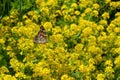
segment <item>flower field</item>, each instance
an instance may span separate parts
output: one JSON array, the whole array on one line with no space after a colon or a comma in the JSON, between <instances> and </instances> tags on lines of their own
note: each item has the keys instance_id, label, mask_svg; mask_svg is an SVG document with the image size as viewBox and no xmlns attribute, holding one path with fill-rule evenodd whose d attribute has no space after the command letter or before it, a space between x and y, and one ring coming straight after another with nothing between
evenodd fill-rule
<instances>
[{"instance_id":1,"label":"flower field","mask_svg":"<svg viewBox=\"0 0 120 80\"><path fill-rule=\"evenodd\" d=\"M21 12L16 9L11 10L9 15L5 16L0 19L0 80L120 80L120 1L104 0L35 0L36 8L28 11L21 16ZM43 44L34 44L33 39L40 29L41 24L45 29L47 42Z\"/></svg>"}]
</instances>

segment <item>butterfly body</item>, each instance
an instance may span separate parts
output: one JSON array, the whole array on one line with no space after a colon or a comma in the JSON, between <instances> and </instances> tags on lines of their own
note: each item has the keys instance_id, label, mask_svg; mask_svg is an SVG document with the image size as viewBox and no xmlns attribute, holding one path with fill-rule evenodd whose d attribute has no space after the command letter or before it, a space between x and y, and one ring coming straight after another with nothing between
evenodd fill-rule
<instances>
[{"instance_id":1,"label":"butterfly body","mask_svg":"<svg viewBox=\"0 0 120 80\"><path fill-rule=\"evenodd\" d=\"M37 44L42 43L46 43L47 41L46 36L46 32L43 26L42 27L41 25L40 30L36 36L34 37L34 41L33 42Z\"/></svg>"}]
</instances>

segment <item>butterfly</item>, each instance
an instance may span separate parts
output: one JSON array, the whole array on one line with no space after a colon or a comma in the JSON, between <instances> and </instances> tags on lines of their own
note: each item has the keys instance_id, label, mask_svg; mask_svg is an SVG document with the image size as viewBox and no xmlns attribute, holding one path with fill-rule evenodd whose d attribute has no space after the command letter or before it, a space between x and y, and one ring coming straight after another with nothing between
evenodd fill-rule
<instances>
[{"instance_id":1,"label":"butterfly","mask_svg":"<svg viewBox=\"0 0 120 80\"><path fill-rule=\"evenodd\" d=\"M46 43L47 42L46 35L46 31L44 27L42 26L41 25L40 30L36 36L34 38L33 42L37 44L42 43Z\"/></svg>"}]
</instances>

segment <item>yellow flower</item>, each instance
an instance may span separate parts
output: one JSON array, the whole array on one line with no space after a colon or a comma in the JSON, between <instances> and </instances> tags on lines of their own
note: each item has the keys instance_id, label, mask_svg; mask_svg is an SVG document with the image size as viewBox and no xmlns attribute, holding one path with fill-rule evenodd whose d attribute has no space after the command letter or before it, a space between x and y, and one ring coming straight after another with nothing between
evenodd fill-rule
<instances>
[{"instance_id":1,"label":"yellow flower","mask_svg":"<svg viewBox=\"0 0 120 80\"><path fill-rule=\"evenodd\" d=\"M120 46L120 36L117 36L117 37L114 44L117 46ZM115 50L118 52L119 50L120 49Z\"/></svg>"},{"instance_id":2,"label":"yellow flower","mask_svg":"<svg viewBox=\"0 0 120 80\"><path fill-rule=\"evenodd\" d=\"M120 33L120 27L115 27L114 30L114 32L119 33Z\"/></svg>"},{"instance_id":3,"label":"yellow flower","mask_svg":"<svg viewBox=\"0 0 120 80\"><path fill-rule=\"evenodd\" d=\"M74 13L74 9L72 8L70 8L66 11L72 15Z\"/></svg>"},{"instance_id":4,"label":"yellow flower","mask_svg":"<svg viewBox=\"0 0 120 80\"><path fill-rule=\"evenodd\" d=\"M106 60L105 63L106 66L111 66L112 68L113 64L111 60Z\"/></svg>"},{"instance_id":5,"label":"yellow flower","mask_svg":"<svg viewBox=\"0 0 120 80\"><path fill-rule=\"evenodd\" d=\"M40 62L32 67L35 67L33 69L33 73L34 71L33 77L42 76L44 80L48 80L47 79L49 80L50 76L50 69L46 68L45 68L47 64L47 63L43 61L41 62Z\"/></svg>"},{"instance_id":6,"label":"yellow flower","mask_svg":"<svg viewBox=\"0 0 120 80\"><path fill-rule=\"evenodd\" d=\"M90 46L89 45L88 51L95 54L101 51L99 47L97 47L94 45Z\"/></svg>"},{"instance_id":7,"label":"yellow flower","mask_svg":"<svg viewBox=\"0 0 120 80\"><path fill-rule=\"evenodd\" d=\"M78 44L75 46L75 50L79 53L82 51L83 45L84 44Z\"/></svg>"},{"instance_id":8,"label":"yellow flower","mask_svg":"<svg viewBox=\"0 0 120 80\"><path fill-rule=\"evenodd\" d=\"M61 76L61 80L76 80L74 78L69 76L66 74L65 74Z\"/></svg>"},{"instance_id":9,"label":"yellow flower","mask_svg":"<svg viewBox=\"0 0 120 80\"><path fill-rule=\"evenodd\" d=\"M93 10L93 13L95 17L98 17L98 13L99 14L97 10Z\"/></svg>"},{"instance_id":10,"label":"yellow flower","mask_svg":"<svg viewBox=\"0 0 120 80\"><path fill-rule=\"evenodd\" d=\"M63 76L62 74L61 80L66 80L70 77L66 74L64 74Z\"/></svg>"},{"instance_id":11,"label":"yellow flower","mask_svg":"<svg viewBox=\"0 0 120 80\"><path fill-rule=\"evenodd\" d=\"M79 27L75 24L74 23L70 25L70 29L69 26L64 26L63 30L64 32L63 33L65 37L69 37L74 35L78 32L76 31L79 31Z\"/></svg>"},{"instance_id":12,"label":"yellow flower","mask_svg":"<svg viewBox=\"0 0 120 80\"><path fill-rule=\"evenodd\" d=\"M100 55L102 54L98 54L95 56L95 60L99 62L102 62L103 60L102 56Z\"/></svg>"},{"instance_id":13,"label":"yellow flower","mask_svg":"<svg viewBox=\"0 0 120 80\"><path fill-rule=\"evenodd\" d=\"M83 18L87 15L84 13L82 13L81 16Z\"/></svg>"},{"instance_id":14,"label":"yellow flower","mask_svg":"<svg viewBox=\"0 0 120 80\"><path fill-rule=\"evenodd\" d=\"M68 7L66 5L62 5L61 10L66 9Z\"/></svg>"},{"instance_id":15,"label":"yellow flower","mask_svg":"<svg viewBox=\"0 0 120 80\"><path fill-rule=\"evenodd\" d=\"M113 79L115 77L114 74L114 69L111 67L106 67L105 69L106 77L109 79Z\"/></svg>"},{"instance_id":16,"label":"yellow flower","mask_svg":"<svg viewBox=\"0 0 120 80\"><path fill-rule=\"evenodd\" d=\"M56 14L62 15L61 11L60 10L56 10L55 13Z\"/></svg>"},{"instance_id":17,"label":"yellow flower","mask_svg":"<svg viewBox=\"0 0 120 80\"><path fill-rule=\"evenodd\" d=\"M91 80L91 77L89 75L84 77L86 78L83 80Z\"/></svg>"},{"instance_id":18,"label":"yellow flower","mask_svg":"<svg viewBox=\"0 0 120 80\"><path fill-rule=\"evenodd\" d=\"M25 22L25 24L29 24L33 23L32 20L28 19L26 19Z\"/></svg>"},{"instance_id":19,"label":"yellow flower","mask_svg":"<svg viewBox=\"0 0 120 80\"><path fill-rule=\"evenodd\" d=\"M115 15L115 17L120 17L120 12L117 12Z\"/></svg>"},{"instance_id":20,"label":"yellow flower","mask_svg":"<svg viewBox=\"0 0 120 80\"><path fill-rule=\"evenodd\" d=\"M92 31L92 28L88 27L87 27L83 30L83 34L82 32L83 36L87 36L86 37L90 35L91 35Z\"/></svg>"},{"instance_id":21,"label":"yellow flower","mask_svg":"<svg viewBox=\"0 0 120 80\"><path fill-rule=\"evenodd\" d=\"M118 1L114 2L116 1L112 1L111 3L110 1L110 7L113 9L119 8L120 4L120 2Z\"/></svg>"},{"instance_id":22,"label":"yellow flower","mask_svg":"<svg viewBox=\"0 0 120 80\"><path fill-rule=\"evenodd\" d=\"M86 66L82 64L82 65L79 66L79 70L80 72L89 74L89 68Z\"/></svg>"},{"instance_id":23,"label":"yellow flower","mask_svg":"<svg viewBox=\"0 0 120 80\"><path fill-rule=\"evenodd\" d=\"M77 19L76 16L71 16L71 21L75 21Z\"/></svg>"},{"instance_id":24,"label":"yellow flower","mask_svg":"<svg viewBox=\"0 0 120 80\"><path fill-rule=\"evenodd\" d=\"M46 4L49 6L53 7L53 6L57 5L57 1L55 0L48 0Z\"/></svg>"},{"instance_id":25,"label":"yellow flower","mask_svg":"<svg viewBox=\"0 0 120 80\"><path fill-rule=\"evenodd\" d=\"M97 28L98 32L99 31L105 30L104 29L103 25L98 25Z\"/></svg>"},{"instance_id":26,"label":"yellow flower","mask_svg":"<svg viewBox=\"0 0 120 80\"><path fill-rule=\"evenodd\" d=\"M97 68L93 65L95 64L90 64L89 66L89 70L92 71L93 71Z\"/></svg>"},{"instance_id":27,"label":"yellow flower","mask_svg":"<svg viewBox=\"0 0 120 80\"><path fill-rule=\"evenodd\" d=\"M112 23L107 27L107 31L110 33L113 32L114 28L116 27L114 23L113 25Z\"/></svg>"},{"instance_id":28,"label":"yellow flower","mask_svg":"<svg viewBox=\"0 0 120 80\"><path fill-rule=\"evenodd\" d=\"M73 24L70 25L70 30L73 31L77 32L80 31L80 30L77 25L73 23Z\"/></svg>"},{"instance_id":29,"label":"yellow flower","mask_svg":"<svg viewBox=\"0 0 120 80\"><path fill-rule=\"evenodd\" d=\"M92 12L92 9L90 8L86 8L84 13L88 13Z\"/></svg>"},{"instance_id":30,"label":"yellow flower","mask_svg":"<svg viewBox=\"0 0 120 80\"><path fill-rule=\"evenodd\" d=\"M27 18L28 20L28 16L27 15L23 15L23 17L22 18L26 20Z\"/></svg>"},{"instance_id":31,"label":"yellow flower","mask_svg":"<svg viewBox=\"0 0 120 80\"><path fill-rule=\"evenodd\" d=\"M95 64L95 59L91 58L89 60L89 64Z\"/></svg>"},{"instance_id":32,"label":"yellow flower","mask_svg":"<svg viewBox=\"0 0 120 80\"><path fill-rule=\"evenodd\" d=\"M50 12L49 14L49 8L47 7L43 7L39 10L41 11L43 16L49 16Z\"/></svg>"},{"instance_id":33,"label":"yellow flower","mask_svg":"<svg viewBox=\"0 0 120 80\"><path fill-rule=\"evenodd\" d=\"M5 43L5 40L4 39L0 39L0 43L3 44Z\"/></svg>"},{"instance_id":34,"label":"yellow flower","mask_svg":"<svg viewBox=\"0 0 120 80\"><path fill-rule=\"evenodd\" d=\"M64 20L70 20L71 22L71 15L65 15L64 18Z\"/></svg>"},{"instance_id":35,"label":"yellow flower","mask_svg":"<svg viewBox=\"0 0 120 80\"><path fill-rule=\"evenodd\" d=\"M65 53L66 52L64 48L65 47L59 47L55 49L55 52L58 53Z\"/></svg>"},{"instance_id":36,"label":"yellow flower","mask_svg":"<svg viewBox=\"0 0 120 80\"><path fill-rule=\"evenodd\" d=\"M113 19L111 23L117 26L119 26L120 25L119 20L120 22L120 17L115 18L114 21Z\"/></svg>"},{"instance_id":37,"label":"yellow flower","mask_svg":"<svg viewBox=\"0 0 120 80\"><path fill-rule=\"evenodd\" d=\"M17 72L21 71L23 69L21 68L25 68L24 67L23 63L19 62L17 59L13 58L10 60L10 64L14 71Z\"/></svg>"},{"instance_id":38,"label":"yellow flower","mask_svg":"<svg viewBox=\"0 0 120 80\"><path fill-rule=\"evenodd\" d=\"M50 22L46 22L44 23L43 24L43 25L46 30L47 31L51 31L52 27L52 23Z\"/></svg>"},{"instance_id":39,"label":"yellow flower","mask_svg":"<svg viewBox=\"0 0 120 80\"><path fill-rule=\"evenodd\" d=\"M120 46L119 48L115 48L115 52L118 54L120 54Z\"/></svg>"},{"instance_id":40,"label":"yellow flower","mask_svg":"<svg viewBox=\"0 0 120 80\"><path fill-rule=\"evenodd\" d=\"M111 2L111 0L105 0L106 5L107 4Z\"/></svg>"},{"instance_id":41,"label":"yellow flower","mask_svg":"<svg viewBox=\"0 0 120 80\"><path fill-rule=\"evenodd\" d=\"M99 4L95 3L94 5L93 3L93 9L97 10L101 9L100 8Z\"/></svg>"},{"instance_id":42,"label":"yellow flower","mask_svg":"<svg viewBox=\"0 0 120 80\"><path fill-rule=\"evenodd\" d=\"M14 11L13 9L10 13L10 17L11 19L16 18L16 20L19 13L18 11L14 9Z\"/></svg>"},{"instance_id":43,"label":"yellow flower","mask_svg":"<svg viewBox=\"0 0 120 80\"><path fill-rule=\"evenodd\" d=\"M25 74L21 72L17 72L15 75L15 77L26 79L26 75Z\"/></svg>"},{"instance_id":44,"label":"yellow flower","mask_svg":"<svg viewBox=\"0 0 120 80\"><path fill-rule=\"evenodd\" d=\"M74 10L75 15L80 15L80 11L76 10L75 12Z\"/></svg>"},{"instance_id":45,"label":"yellow flower","mask_svg":"<svg viewBox=\"0 0 120 80\"><path fill-rule=\"evenodd\" d=\"M13 76L9 75L5 75L3 79L4 80L18 80Z\"/></svg>"},{"instance_id":46,"label":"yellow flower","mask_svg":"<svg viewBox=\"0 0 120 80\"><path fill-rule=\"evenodd\" d=\"M97 80L104 80L105 79L105 75L101 73L99 74L97 74Z\"/></svg>"},{"instance_id":47,"label":"yellow flower","mask_svg":"<svg viewBox=\"0 0 120 80\"><path fill-rule=\"evenodd\" d=\"M20 39L18 39L18 43L17 43L19 49L20 49L24 51L24 50L27 50L34 47L34 44L33 44L33 39L31 40L31 39L28 39L28 38L31 38L31 35L32 35L32 28L25 28L25 27L20 27L20 29L18 30L18 32L20 36L27 36L28 38L24 38L24 37L22 37ZM32 38L33 38L33 37Z\"/></svg>"},{"instance_id":48,"label":"yellow flower","mask_svg":"<svg viewBox=\"0 0 120 80\"><path fill-rule=\"evenodd\" d=\"M108 24L106 20L100 20L99 24L102 25L107 26Z\"/></svg>"},{"instance_id":49,"label":"yellow flower","mask_svg":"<svg viewBox=\"0 0 120 80\"><path fill-rule=\"evenodd\" d=\"M60 34L55 34L57 35L52 35L50 38L53 43L59 43L63 41L63 36Z\"/></svg>"},{"instance_id":50,"label":"yellow flower","mask_svg":"<svg viewBox=\"0 0 120 80\"><path fill-rule=\"evenodd\" d=\"M102 15L103 19L109 19L110 17L108 12L104 12Z\"/></svg>"},{"instance_id":51,"label":"yellow flower","mask_svg":"<svg viewBox=\"0 0 120 80\"><path fill-rule=\"evenodd\" d=\"M120 56L119 56L115 58L114 64L116 64L116 66L120 66Z\"/></svg>"},{"instance_id":52,"label":"yellow flower","mask_svg":"<svg viewBox=\"0 0 120 80\"><path fill-rule=\"evenodd\" d=\"M61 26L57 26L54 28L52 28L52 33L55 34L63 32L62 31L60 27Z\"/></svg>"},{"instance_id":53,"label":"yellow flower","mask_svg":"<svg viewBox=\"0 0 120 80\"><path fill-rule=\"evenodd\" d=\"M18 22L16 27L15 28L18 26L23 26L23 22Z\"/></svg>"},{"instance_id":54,"label":"yellow flower","mask_svg":"<svg viewBox=\"0 0 120 80\"><path fill-rule=\"evenodd\" d=\"M7 49L5 50L9 50L7 51L12 50L11 46L7 46Z\"/></svg>"},{"instance_id":55,"label":"yellow flower","mask_svg":"<svg viewBox=\"0 0 120 80\"><path fill-rule=\"evenodd\" d=\"M110 66L109 68L109 66L105 68L105 72L109 73L113 73L114 71L112 67Z\"/></svg>"},{"instance_id":56,"label":"yellow flower","mask_svg":"<svg viewBox=\"0 0 120 80\"><path fill-rule=\"evenodd\" d=\"M5 66L1 66L3 67L0 67L0 74L4 73L8 73L9 71Z\"/></svg>"},{"instance_id":57,"label":"yellow flower","mask_svg":"<svg viewBox=\"0 0 120 80\"><path fill-rule=\"evenodd\" d=\"M96 42L96 37L91 35L90 35L88 39L88 43L90 44L87 45L91 46L93 45L97 45Z\"/></svg>"},{"instance_id":58,"label":"yellow flower","mask_svg":"<svg viewBox=\"0 0 120 80\"><path fill-rule=\"evenodd\" d=\"M72 3L71 6L72 8L76 9L77 8L77 4L76 3Z\"/></svg>"}]
</instances>

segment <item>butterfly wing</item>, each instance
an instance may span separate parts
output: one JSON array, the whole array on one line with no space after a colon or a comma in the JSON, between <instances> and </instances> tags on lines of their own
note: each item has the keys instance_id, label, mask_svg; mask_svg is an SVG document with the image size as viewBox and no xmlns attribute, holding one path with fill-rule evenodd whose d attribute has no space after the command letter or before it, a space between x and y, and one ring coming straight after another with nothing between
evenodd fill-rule
<instances>
[{"instance_id":1,"label":"butterfly wing","mask_svg":"<svg viewBox=\"0 0 120 80\"><path fill-rule=\"evenodd\" d=\"M36 35L34 39L34 43L46 43L47 42L46 37L46 32L43 26L42 27L41 25L40 30L37 35Z\"/></svg>"}]
</instances>

